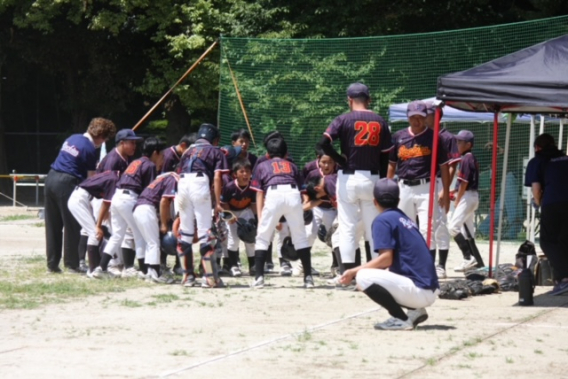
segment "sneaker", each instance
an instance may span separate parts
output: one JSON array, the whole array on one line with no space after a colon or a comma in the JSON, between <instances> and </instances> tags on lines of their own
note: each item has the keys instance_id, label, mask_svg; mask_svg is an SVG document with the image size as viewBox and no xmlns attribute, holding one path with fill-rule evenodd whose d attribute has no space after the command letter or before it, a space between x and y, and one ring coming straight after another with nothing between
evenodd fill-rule
<instances>
[{"instance_id":1,"label":"sneaker","mask_svg":"<svg viewBox=\"0 0 568 379\"><path fill-rule=\"evenodd\" d=\"M176 267L174 267L173 272L175 275L182 276L184 275L184 271L182 267L180 266Z\"/></svg>"},{"instance_id":2,"label":"sneaker","mask_svg":"<svg viewBox=\"0 0 568 379\"><path fill-rule=\"evenodd\" d=\"M281 270L280 272L281 276L287 276L285 277L292 276L293 272L291 265L289 262L283 262L281 266Z\"/></svg>"},{"instance_id":3,"label":"sneaker","mask_svg":"<svg viewBox=\"0 0 568 379\"><path fill-rule=\"evenodd\" d=\"M445 268L439 265L437 265L436 268L436 272L438 279L446 279L447 277L446 271Z\"/></svg>"},{"instance_id":4,"label":"sneaker","mask_svg":"<svg viewBox=\"0 0 568 379\"><path fill-rule=\"evenodd\" d=\"M264 277L262 276L261 275L258 279L254 280L251 286L254 289L259 289L263 288L265 283L264 281Z\"/></svg>"},{"instance_id":5,"label":"sneaker","mask_svg":"<svg viewBox=\"0 0 568 379\"><path fill-rule=\"evenodd\" d=\"M195 276L191 274L187 275L187 277L184 273L184 276L182 280L182 286L187 287L191 287L195 286L196 282Z\"/></svg>"},{"instance_id":6,"label":"sneaker","mask_svg":"<svg viewBox=\"0 0 568 379\"><path fill-rule=\"evenodd\" d=\"M477 266L477 262L475 258L471 257L469 260L465 259L463 261L460 265L454 268L454 271L457 272L464 272Z\"/></svg>"},{"instance_id":7,"label":"sneaker","mask_svg":"<svg viewBox=\"0 0 568 379\"><path fill-rule=\"evenodd\" d=\"M148 272L146 277L146 281L158 284L171 284L175 281L172 278L167 275L158 275L156 271L154 269L150 268L149 267Z\"/></svg>"},{"instance_id":8,"label":"sneaker","mask_svg":"<svg viewBox=\"0 0 568 379\"><path fill-rule=\"evenodd\" d=\"M137 271L137 278L141 280L146 280L147 276L147 274L146 274L142 271Z\"/></svg>"},{"instance_id":9,"label":"sneaker","mask_svg":"<svg viewBox=\"0 0 568 379\"><path fill-rule=\"evenodd\" d=\"M422 323L428 319L428 315L425 309L423 308L419 308L414 310L409 310L407 314L413 325L415 328L418 324Z\"/></svg>"},{"instance_id":10,"label":"sneaker","mask_svg":"<svg viewBox=\"0 0 568 379\"><path fill-rule=\"evenodd\" d=\"M93 271L92 276L93 278L100 279L110 279L114 278L114 275L107 270L108 271L103 271L101 267L99 266Z\"/></svg>"},{"instance_id":11,"label":"sneaker","mask_svg":"<svg viewBox=\"0 0 568 379\"><path fill-rule=\"evenodd\" d=\"M346 285L341 283L340 282L341 275L338 275L333 278L327 281L327 285L333 286L337 289L348 290L356 290L356 282L354 278L351 283Z\"/></svg>"},{"instance_id":12,"label":"sneaker","mask_svg":"<svg viewBox=\"0 0 568 379\"><path fill-rule=\"evenodd\" d=\"M274 271L274 264L272 263L266 263L265 266L264 272L266 273L270 273Z\"/></svg>"},{"instance_id":13,"label":"sneaker","mask_svg":"<svg viewBox=\"0 0 568 379\"><path fill-rule=\"evenodd\" d=\"M80 260L79 268L82 272L87 273L89 270L89 268L85 261L86 260Z\"/></svg>"},{"instance_id":14,"label":"sneaker","mask_svg":"<svg viewBox=\"0 0 568 379\"><path fill-rule=\"evenodd\" d=\"M219 278L215 285L212 286L206 279L206 277L203 277L201 285L202 288L224 288L225 286L223 281Z\"/></svg>"},{"instance_id":15,"label":"sneaker","mask_svg":"<svg viewBox=\"0 0 568 379\"><path fill-rule=\"evenodd\" d=\"M122 268L121 270L120 266L109 266L107 271L114 277L121 277L122 273Z\"/></svg>"},{"instance_id":16,"label":"sneaker","mask_svg":"<svg viewBox=\"0 0 568 379\"><path fill-rule=\"evenodd\" d=\"M133 278L138 277L138 271L133 267L128 267L130 268L126 268L122 271L121 276L123 278Z\"/></svg>"},{"instance_id":17,"label":"sneaker","mask_svg":"<svg viewBox=\"0 0 568 379\"><path fill-rule=\"evenodd\" d=\"M392 317L382 323L378 323L374 325L374 328L378 330L413 330L414 326L410 318L405 321Z\"/></svg>"},{"instance_id":18,"label":"sneaker","mask_svg":"<svg viewBox=\"0 0 568 379\"><path fill-rule=\"evenodd\" d=\"M562 281L554 286L552 290L548 293L554 296L557 296L565 293L568 292L568 281Z\"/></svg>"},{"instance_id":19,"label":"sneaker","mask_svg":"<svg viewBox=\"0 0 568 379\"><path fill-rule=\"evenodd\" d=\"M230 272L232 277L241 277L242 275L242 273L239 267L237 266L233 266L232 268L231 266Z\"/></svg>"},{"instance_id":20,"label":"sneaker","mask_svg":"<svg viewBox=\"0 0 568 379\"><path fill-rule=\"evenodd\" d=\"M309 275L304 278L304 286L306 289L310 289L315 287L313 279L314 278L310 275Z\"/></svg>"}]
</instances>

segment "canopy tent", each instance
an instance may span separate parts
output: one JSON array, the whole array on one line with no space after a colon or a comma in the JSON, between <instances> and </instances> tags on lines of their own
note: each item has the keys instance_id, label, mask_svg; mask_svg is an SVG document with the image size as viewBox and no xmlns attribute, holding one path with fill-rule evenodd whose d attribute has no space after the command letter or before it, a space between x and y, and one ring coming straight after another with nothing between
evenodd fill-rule
<instances>
[{"instance_id":1,"label":"canopy tent","mask_svg":"<svg viewBox=\"0 0 568 379\"><path fill-rule=\"evenodd\" d=\"M539 113L560 115L560 117L568 117L568 77L565 72L568 65L568 34L524 49L467 70L438 77L437 98L447 105L460 110L474 112L493 112L493 137L492 172L496 173L498 140L499 112L533 114ZM490 209L490 231L489 274L491 275L493 248L496 183L496 175L492 175ZM498 232L497 259L498 264L502 221L504 196L506 184L504 174L502 180ZM507 123L503 171L507 170L511 123L511 117L507 117ZM435 159L438 147L436 138L433 149L431 192L434 190L433 185L436 164ZM435 131L438 133L441 113L437 110L436 115ZM433 197L430 199L430 218L433 210ZM534 124L531 124L531 138L534 133Z\"/></svg>"},{"instance_id":2,"label":"canopy tent","mask_svg":"<svg viewBox=\"0 0 568 379\"><path fill-rule=\"evenodd\" d=\"M494 119L494 114L487 112L477 112L465 111L453 108L445 108L441 122L459 122L492 123ZM394 104L389 107L389 114L388 118L390 123L397 122L406 122L408 119L406 114L408 103L397 103L399 104ZM515 121L517 123L531 123L532 118L527 114L518 116ZM547 117L545 117L544 122L547 123L558 123L558 119ZM430 97L432 98L423 99L423 101L428 102L441 103L436 97ZM502 114L499 117L499 122L505 123L506 121Z\"/></svg>"}]
</instances>

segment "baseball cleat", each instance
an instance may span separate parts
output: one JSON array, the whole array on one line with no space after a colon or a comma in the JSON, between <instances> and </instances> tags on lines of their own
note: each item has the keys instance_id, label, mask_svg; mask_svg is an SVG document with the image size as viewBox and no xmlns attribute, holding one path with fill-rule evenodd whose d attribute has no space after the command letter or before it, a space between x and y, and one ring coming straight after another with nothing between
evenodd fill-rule
<instances>
[{"instance_id":1,"label":"baseball cleat","mask_svg":"<svg viewBox=\"0 0 568 379\"><path fill-rule=\"evenodd\" d=\"M261 276L259 278L254 281L251 285L251 288L255 289L259 289L263 288L265 284L264 282L264 278L265 277Z\"/></svg>"},{"instance_id":2,"label":"baseball cleat","mask_svg":"<svg viewBox=\"0 0 568 379\"><path fill-rule=\"evenodd\" d=\"M292 276L293 271L290 263L288 262L283 262L281 266L281 273L280 271L281 276Z\"/></svg>"},{"instance_id":3,"label":"baseball cleat","mask_svg":"<svg viewBox=\"0 0 568 379\"><path fill-rule=\"evenodd\" d=\"M420 308L413 310L409 310L407 314L408 317L411 321L414 327L415 327L419 324L424 322L428 319L428 315L425 309L426 308Z\"/></svg>"},{"instance_id":4,"label":"baseball cleat","mask_svg":"<svg viewBox=\"0 0 568 379\"><path fill-rule=\"evenodd\" d=\"M239 267L237 266L232 266L230 270L231 276L236 277L241 277L242 275L242 273Z\"/></svg>"},{"instance_id":5,"label":"baseball cleat","mask_svg":"<svg viewBox=\"0 0 568 379\"><path fill-rule=\"evenodd\" d=\"M309 275L304 278L304 286L306 289L310 289L315 287L313 277L310 275Z\"/></svg>"},{"instance_id":6,"label":"baseball cleat","mask_svg":"<svg viewBox=\"0 0 568 379\"><path fill-rule=\"evenodd\" d=\"M397 318L392 317L382 323L378 323L374 325L374 328L378 330L413 330L414 326L410 318L408 320L404 321Z\"/></svg>"},{"instance_id":7,"label":"baseball cleat","mask_svg":"<svg viewBox=\"0 0 568 379\"><path fill-rule=\"evenodd\" d=\"M126 268L122 271L121 276L123 278L134 278L138 276L138 271L133 267L128 267L130 268Z\"/></svg>"},{"instance_id":8,"label":"baseball cleat","mask_svg":"<svg viewBox=\"0 0 568 379\"><path fill-rule=\"evenodd\" d=\"M187 287L192 287L196 285L196 281L195 276L190 274L189 275L185 275L184 273L184 276L182 280L182 286Z\"/></svg>"},{"instance_id":9,"label":"baseball cleat","mask_svg":"<svg viewBox=\"0 0 568 379\"><path fill-rule=\"evenodd\" d=\"M103 271L101 267L99 266L93 271L92 276L93 278L100 279L111 279L115 277L112 273L107 270L108 271Z\"/></svg>"}]
</instances>

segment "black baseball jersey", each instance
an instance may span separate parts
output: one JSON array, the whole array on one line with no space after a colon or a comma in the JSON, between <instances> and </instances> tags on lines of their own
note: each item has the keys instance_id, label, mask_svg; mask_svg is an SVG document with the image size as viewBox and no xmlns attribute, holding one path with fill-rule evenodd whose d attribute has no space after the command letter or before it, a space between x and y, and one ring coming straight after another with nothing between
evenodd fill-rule
<instances>
[{"instance_id":1,"label":"black baseball jersey","mask_svg":"<svg viewBox=\"0 0 568 379\"><path fill-rule=\"evenodd\" d=\"M439 132L439 141L441 145L443 145L446 152L449 160L448 164L459 162L462 158L457 147L457 141L454 134L453 134L443 127Z\"/></svg>"},{"instance_id":2,"label":"black baseball jersey","mask_svg":"<svg viewBox=\"0 0 568 379\"><path fill-rule=\"evenodd\" d=\"M199 139L196 143L186 150L181 159L180 165L181 169L180 173L193 173L202 172L208 176L210 183L213 183L213 179L215 171L221 171L222 173L226 173L230 172L225 154L217 147L210 144L207 140Z\"/></svg>"},{"instance_id":3,"label":"black baseball jersey","mask_svg":"<svg viewBox=\"0 0 568 379\"><path fill-rule=\"evenodd\" d=\"M380 166L380 154L388 151L392 148L392 144L390 131L386 122L382 117L371 111L354 111L339 116L333 120L326 130L327 131L323 134L332 140L340 139L341 153L347 157L347 161L345 169L354 170L378 170Z\"/></svg>"},{"instance_id":4,"label":"black baseball jersey","mask_svg":"<svg viewBox=\"0 0 568 379\"><path fill-rule=\"evenodd\" d=\"M120 171L106 171L101 173L98 173L88 178L79 184L79 187L84 189L93 197L110 203L115 192L117 183L119 179L120 175Z\"/></svg>"},{"instance_id":5,"label":"black baseball jersey","mask_svg":"<svg viewBox=\"0 0 568 379\"><path fill-rule=\"evenodd\" d=\"M278 185L285 184L296 185L299 190L303 184L303 180L300 173L295 164L286 159L278 158L272 158L258 164L253 174L253 178L251 186L255 191L259 191L266 192L269 187L273 185Z\"/></svg>"},{"instance_id":6,"label":"black baseball jersey","mask_svg":"<svg viewBox=\"0 0 568 379\"><path fill-rule=\"evenodd\" d=\"M123 173L131 162L131 158L121 156L118 152L116 148L114 148L100 161L95 172L99 173L107 171L118 171L121 173Z\"/></svg>"},{"instance_id":7,"label":"black baseball jersey","mask_svg":"<svg viewBox=\"0 0 568 379\"><path fill-rule=\"evenodd\" d=\"M221 203L229 205L230 210L237 211L245 209L255 202L256 198L256 192L248 185L242 188L238 185L237 180L233 180L223 187L221 198Z\"/></svg>"},{"instance_id":8,"label":"black baseball jersey","mask_svg":"<svg viewBox=\"0 0 568 379\"><path fill-rule=\"evenodd\" d=\"M389 158L391 162L396 163L396 174L401 179L407 179L411 180L429 178L430 174L434 131L426 127L424 131L415 135L411 131L409 127L393 133L393 140L394 148L391 152ZM438 143L438 167L449 162L448 154L445 149L442 143Z\"/></svg>"},{"instance_id":9,"label":"black baseball jersey","mask_svg":"<svg viewBox=\"0 0 568 379\"><path fill-rule=\"evenodd\" d=\"M150 183L143 191L140 195L136 203L136 206L144 204L151 205L155 207L159 212L159 205L162 197L174 199L177 189L177 184L180 177L175 173L170 173L166 173L159 176Z\"/></svg>"},{"instance_id":10,"label":"black baseball jersey","mask_svg":"<svg viewBox=\"0 0 568 379\"><path fill-rule=\"evenodd\" d=\"M478 190L479 176L479 165L476 158L471 152L466 152L463 156L460 162L457 174L458 183L457 181L456 186L456 190L460 189L459 188L459 182L463 182L467 183L466 190Z\"/></svg>"},{"instance_id":11,"label":"black baseball jersey","mask_svg":"<svg viewBox=\"0 0 568 379\"><path fill-rule=\"evenodd\" d=\"M121 177L117 185L117 188L131 190L138 194L140 194L155 178L157 174L157 170L155 164L147 157L144 156L133 161L127 168Z\"/></svg>"},{"instance_id":12,"label":"black baseball jersey","mask_svg":"<svg viewBox=\"0 0 568 379\"><path fill-rule=\"evenodd\" d=\"M176 145L170 147L163 150L163 163L161 173L164 173L176 171L176 169L181 159L176 150Z\"/></svg>"}]
</instances>

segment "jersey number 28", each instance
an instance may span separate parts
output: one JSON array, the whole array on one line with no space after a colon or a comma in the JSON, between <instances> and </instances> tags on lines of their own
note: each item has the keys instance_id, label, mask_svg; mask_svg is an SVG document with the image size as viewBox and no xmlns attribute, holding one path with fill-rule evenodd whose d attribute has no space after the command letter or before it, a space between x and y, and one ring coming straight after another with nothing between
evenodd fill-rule
<instances>
[{"instance_id":1,"label":"jersey number 28","mask_svg":"<svg viewBox=\"0 0 568 379\"><path fill-rule=\"evenodd\" d=\"M358 131L355 137L355 146L363 146L367 145L374 146L378 146L380 140L380 136L381 126L379 122L370 121L372 122L357 121L354 126L355 130Z\"/></svg>"}]
</instances>

